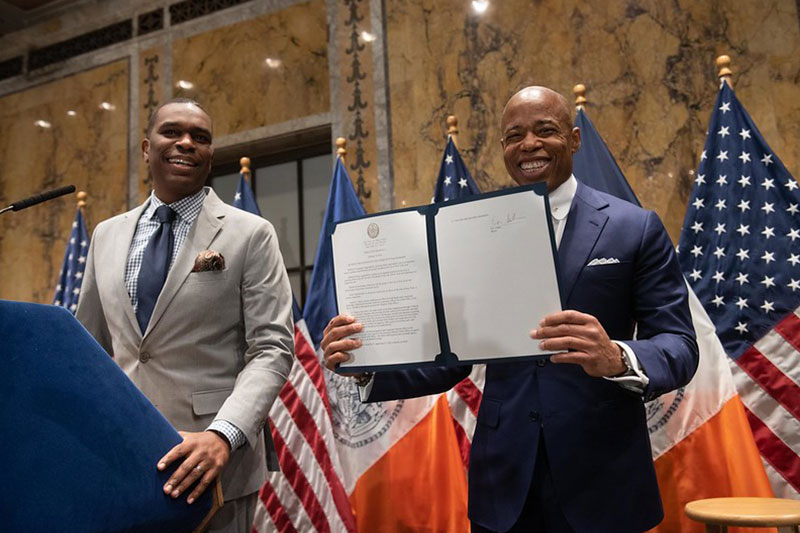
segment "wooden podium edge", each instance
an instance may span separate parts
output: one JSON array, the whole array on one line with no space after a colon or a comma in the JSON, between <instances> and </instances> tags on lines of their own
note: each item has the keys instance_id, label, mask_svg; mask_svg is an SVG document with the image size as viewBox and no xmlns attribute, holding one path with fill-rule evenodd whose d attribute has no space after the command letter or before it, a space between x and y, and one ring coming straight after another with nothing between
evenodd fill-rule
<instances>
[{"instance_id":1,"label":"wooden podium edge","mask_svg":"<svg viewBox=\"0 0 800 533\"><path fill-rule=\"evenodd\" d=\"M217 512L224 504L224 500L220 478L217 477L213 491L213 503L211 509L200 524L194 529L193 533L203 533L208 526L209 522Z\"/></svg>"}]
</instances>

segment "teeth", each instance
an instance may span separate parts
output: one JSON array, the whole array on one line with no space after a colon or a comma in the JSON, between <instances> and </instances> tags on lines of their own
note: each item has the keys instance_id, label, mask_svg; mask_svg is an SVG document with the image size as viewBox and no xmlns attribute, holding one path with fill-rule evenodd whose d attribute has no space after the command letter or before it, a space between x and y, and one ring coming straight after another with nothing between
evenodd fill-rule
<instances>
[{"instance_id":1,"label":"teeth","mask_svg":"<svg viewBox=\"0 0 800 533\"><path fill-rule=\"evenodd\" d=\"M168 161L169 163L182 165L185 166L196 166L195 164L189 161L183 159L175 158L169 158Z\"/></svg>"},{"instance_id":2,"label":"teeth","mask_svg":"<svg viewBox=\"0 0 800 533\"><path fill-rule=\"evenodd\" d=\"M542 168L548 164L549 160L536 160L534 161L527 161L520 164L520 168L523 170L537 170Z\"/></svg>"}]
</instances>

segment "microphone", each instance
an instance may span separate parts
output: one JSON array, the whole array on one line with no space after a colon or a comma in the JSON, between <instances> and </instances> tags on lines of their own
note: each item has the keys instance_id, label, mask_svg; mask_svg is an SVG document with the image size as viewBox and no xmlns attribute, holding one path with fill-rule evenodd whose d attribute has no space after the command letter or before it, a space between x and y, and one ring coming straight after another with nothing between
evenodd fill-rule
<instances>
[{"instance_id":1,"label":"microphone","mask_svg":"<svg viewBox=\"0 0 800 533\"><path fill-rule=\"evenodd\" d=\"M71 185L44 192L13 203L7 207L0 209L0 214L10 210L13 211L18 211L46 201L68 194L73 193L76 189L74 185Z\"/></svg>"}]
</instances>

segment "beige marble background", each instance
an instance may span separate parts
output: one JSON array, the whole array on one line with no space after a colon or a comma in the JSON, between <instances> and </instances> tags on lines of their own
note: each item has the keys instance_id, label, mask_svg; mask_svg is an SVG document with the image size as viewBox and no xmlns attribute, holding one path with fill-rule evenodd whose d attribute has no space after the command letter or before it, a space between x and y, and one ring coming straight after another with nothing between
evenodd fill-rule
<instances>
[{"instance_id":1,"label":"beige marble background","mask_svg":"<svg viewBox=\"0 0 800 533\"><path fill-rule=\"evenodd\" d=\"M142 51L139 55L139 77L138 130L136 134L136 141L137 152L131 154L131 158L136 158L138 173L137 189L138 193L137 204L142 202L149 196L152 186L152 181L147 167L144 163L139 148L141 144L141 140L145 137L147 125L150 117L156 108L166 100L164 94L166 62L168 58L164 45Z\"/></svg>"},{"instance_id":2,"label":"beige marble background","mask_svg":"<svg viewBox=\"0 0 800 533\"><path fill-rule=\"evenodd\" d=\"M404 2L386 2L386 18L396 206L429 202L445 140L445 117L454 112L460 119L459 147L481 189L487 191L511 183L504 170L499 142L500 113L507 98L521 87L532 84L549 86L572 98L572 86L582 82L588 87L588 114L605 139L643 205L654 210L662 217L673 239L677 241L691 187L691 171L695 170L705 141L705 131L718 86L714 59L723 52L732 56L736 92L779 157L796 178L800 171L800 38L795 0L728 0L716 2L636 0L630 2L565 0L557 1L502 0L492 2L484 16L474 15L465 0L411 0Z\"/></svg>"},{"instance_id":3,"label":"beige marble background","mask_svg":"<svg viewBox=\"0 0 800 533\"><path fill-rule=\"evenodd\" d=\"M125 209L128 189L127 164L129 62L123 60L0 98L0 202L3 206L44 190L71 184L89 193L87 215L91 230L97 222ZM72 222L76 212L76 196L72 195L17 212L0 215L0 298L51 303ZM38 120L46 120L53 126L47 130L33 124ZM101 101L114 105L113 111L100 109ZM67 110L75 110L75 116L67 116Z\"/></svg>"},{"instance_id":4,"label":"beige marble background","mask_svg":"<svg viewBox=\"0 0 800 533\"><path fill-rule=\"evenodd\" d=\"M242 22L175 41L172 48L172 86L180 80L191 81L196 87L190 91L174 91L174 95L195 98L207 108L214 121L214 136L218 137L329 111L328 40L325 4L323 0L313 0ZM282 61L280 68L269 68L264 61L268 57Z\"/></svg>"}]
</instances>

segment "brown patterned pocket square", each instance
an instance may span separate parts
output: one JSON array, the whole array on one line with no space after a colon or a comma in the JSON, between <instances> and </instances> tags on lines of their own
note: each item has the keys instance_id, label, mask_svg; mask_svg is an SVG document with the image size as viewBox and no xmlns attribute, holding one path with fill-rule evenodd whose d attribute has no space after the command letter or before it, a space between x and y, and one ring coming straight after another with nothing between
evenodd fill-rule
<instances>
[{"instance_id":1,"label":"brown patterned pocket square","mask_svg":"<svg viewBox=\"0 0 800 533\"><path fill-rule=\"evenodd\" d=\"M202 251L196 256L192 272L221 271L225 269L225 260L223 255L217 251L209 250Z\"/></svg>"}]
</instances>

